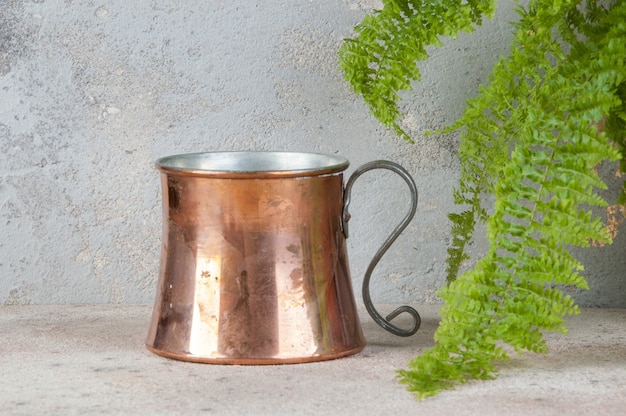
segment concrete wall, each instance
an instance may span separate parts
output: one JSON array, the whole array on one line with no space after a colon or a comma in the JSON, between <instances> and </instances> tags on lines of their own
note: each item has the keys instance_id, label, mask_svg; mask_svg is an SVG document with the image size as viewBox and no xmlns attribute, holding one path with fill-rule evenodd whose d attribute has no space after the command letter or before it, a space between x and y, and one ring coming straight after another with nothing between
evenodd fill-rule
<instances>
[{"instance_id":1,"label":"concrete wall","mask_svg":"<svg viewBox=\"0 0 626 416\"><path fill-rule=\"evenodd\" d=\"M507 22L516 18L509 3L502 5L495 19L476 32L433 52L433 59L422 65L425 80L406 98L406 121L417 144L405 143L381 127L343 81L336 63L336 50L365 12L380 4L376 0L252 1L0 0L0 304L57 303L152 303L156 287L161 231L160 189L154 159L173 153L225 150L276 150L309 151L345 155L355 167L372 159L389 159L403 164L414 176L420 191L419 215L381 263L372 281L374 302L437 302L434 291L444 283L446 248L450 238L446 213L453 209L451 193L458 174L456 136L423 138L423 131L447 124L460 114L465 100L473 95L499 54L506 53L511 35ZM388 173L367 173L354 188L349 246L355 290L359 291L366 264L395 222L406 210L407 198L404 182ZM587 252L584 256L592 291L575 294L586 305L625 306L623 237L614 248ZM479 240L472 249L475 256L485 247Z\"/></svg>"}]
</instances>

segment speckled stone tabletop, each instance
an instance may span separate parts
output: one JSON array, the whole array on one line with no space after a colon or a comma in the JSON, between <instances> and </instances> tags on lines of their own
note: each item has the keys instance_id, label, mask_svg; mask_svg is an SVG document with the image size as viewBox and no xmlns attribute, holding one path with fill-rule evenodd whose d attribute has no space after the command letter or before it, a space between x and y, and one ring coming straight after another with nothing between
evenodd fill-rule
<instances>
[{"instance_id":1,"label":"speckled stone tabletop","mask_svg":"<svg viewBox=\"0 0 626 416\"><path fill-rule=\"evenodd\" d=\"M470 383L420 402L397 381L395 370L406 367L409 360L433 344L432 336L438 322L436 305L416 306L422 317L422 327L414 337L398 338L383 331L363 313L362 324L368 343L364 351L354 356L325 362L276 366L226 366L180 362L153 355L143 346L151 313L151 306L94 305L90 306L0 306L0 413L4 415L140 414L293 415L396 415L413 414L436 415L590 415L623 415L626 410L626 310L606 309L584 309L580 315L568 318L569 336L547 334L550 351L547 355L523 354L499 366L500 374L496 380Z\"/></svg>"}]
</instances>

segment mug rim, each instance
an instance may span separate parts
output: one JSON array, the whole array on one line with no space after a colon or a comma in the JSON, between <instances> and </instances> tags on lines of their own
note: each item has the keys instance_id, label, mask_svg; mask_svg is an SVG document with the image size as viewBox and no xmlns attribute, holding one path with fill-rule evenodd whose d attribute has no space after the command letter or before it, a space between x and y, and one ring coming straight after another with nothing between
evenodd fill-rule
<instances>
[{"instance_id":1,"label":"mug rim","mask_svg":"<svg viewBox=\"0 0 626 416\"><path fill-rule=\"evenodd\" d=\"M340 172L348 168L350 162L345 158L340 156L309 152L265 151L220 151L216 152L204 152L175 154L159 158L155 164L160 171L167 174L172 174L227 178L253 178L317 176Z\"/></svg>"}]
</instances>

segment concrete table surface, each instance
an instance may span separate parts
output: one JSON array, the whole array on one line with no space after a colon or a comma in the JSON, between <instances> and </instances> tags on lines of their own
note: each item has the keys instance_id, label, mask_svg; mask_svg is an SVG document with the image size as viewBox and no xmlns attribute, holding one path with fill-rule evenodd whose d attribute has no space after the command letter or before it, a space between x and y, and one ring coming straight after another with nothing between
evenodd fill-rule
<instances>
[{"instance_id":1,"label":"concrete table surface","mask_svg":"<svg viewBox=\"0 0 626 416\"><path fill-rule=\"evenodd\" d=\"M361 354L332 361L280 366L224 366L181 362L159 357L146 350L144 342L152 308L145 305L87 305L83 306L0 306L0 415L140 414L153 415L400 415L622 415L626 414L626 310L584 309L580 315L568 318L570 335L547 334L550 352L544 355L531 354L513 355L511 361L499 365L500 375L496 380L472 382L420 402L397 381L395 370L406 367L409 360L433 344L432 336L438 322L438 305L416 306L422 317L422 327L415 336L408 338L395 337L376 326L364 312L361 318L368 345Z\"/></svg>"}]
</instances>

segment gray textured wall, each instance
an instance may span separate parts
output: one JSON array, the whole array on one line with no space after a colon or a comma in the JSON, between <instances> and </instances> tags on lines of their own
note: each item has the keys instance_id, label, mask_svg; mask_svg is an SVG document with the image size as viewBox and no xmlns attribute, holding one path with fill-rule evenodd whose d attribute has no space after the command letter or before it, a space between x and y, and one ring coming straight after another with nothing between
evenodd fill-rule
<instances>
[{"instance_id":1,"label":"gray textured wall","mask_svg":"<svg viewBox=\"0 0 626 416\"><path fill-rule=\"evenodd\" d=\"M498 55L507 51L510 37L511 4L502 5L497 17L478 31L435 51L432 59L422 65L425 80L408 96L406 122L417 144L406 144L378 125L359 98L350 92L336 66L336 50L365 12L380 4L374 0L155 1L141 0L0 0L0 285L0 303L151 303L156 287L161 228L160 191L154 159L173 153L218 150L276 150L309 151L344 155L353 162L348 173L365 161L384 158L400 162L414 175L420 191L419 215L379 266L372 284L375 302L436 302L434 291L444 283L445 251L450 237L446 213L453 208L451 194L458 172L456 136L423 138L422 132L452 122L487 74ZM403 214L407 201L404 183L386 173L368 173L354 189L349 246L354 283L357 292L368 261L395 221L389 214ZM586 252L584 258L592 290L574 294L586 305L625 306L623 238L613 248ZM483 245L479 240L472 253L480 254Z\"/></svg>"}]
</instances>

